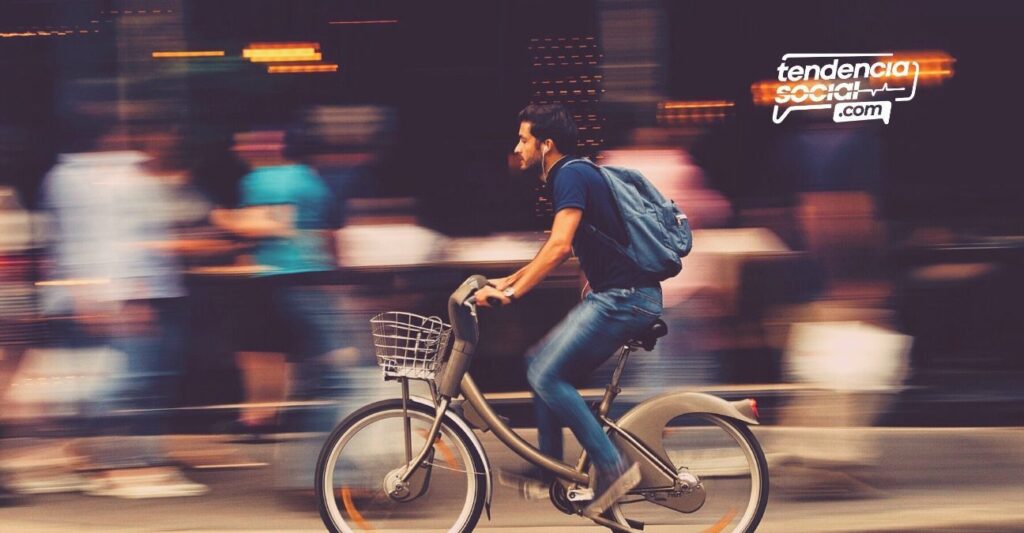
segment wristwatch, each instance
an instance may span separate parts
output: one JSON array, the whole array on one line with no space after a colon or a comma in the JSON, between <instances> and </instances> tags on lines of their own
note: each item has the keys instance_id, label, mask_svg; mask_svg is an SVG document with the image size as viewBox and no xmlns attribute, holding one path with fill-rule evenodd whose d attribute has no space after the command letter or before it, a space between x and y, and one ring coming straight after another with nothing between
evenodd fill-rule
<instances>
[{"instance_id":1,"label":"wristwatch","mask_svg":"<svg viewBox=\"0 0 1024 533\"><path fill-rule=\"evenodd\" d=\"M511 300L513 300L515 296L516 292L515 288L510 286L503 290L503 295Z\"/></svg>"}]
</instances>

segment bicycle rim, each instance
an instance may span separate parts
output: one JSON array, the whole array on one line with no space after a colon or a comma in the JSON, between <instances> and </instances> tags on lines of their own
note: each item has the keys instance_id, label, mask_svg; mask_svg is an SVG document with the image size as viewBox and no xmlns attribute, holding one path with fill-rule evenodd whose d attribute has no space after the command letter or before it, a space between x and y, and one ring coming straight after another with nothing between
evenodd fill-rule
<instances>
[{"instance_id":1,"label":"bicycle rim","mask_svg":"<svg viewBox=\"0 0 1024 533\"><path fill-rule=\"evenodd\" d=\"M767 505L768 489L768 474L763 452L753 435L747 427L731 420L711 414L693 413L674 418L663 431L663 446L675 468L684 469L699 477L706 493L704 504L693 512L684 512L654 503L639 495L628 495L612 509L612 518L625 525L628 519L643 522L647 533L699 531L703 533L754 532Z\"/></svg>"},{"instance_id":2,"label":"bicycle rim","mask_svg":"<svg viewBox=\"0 0 1024 533\"><path fill-rule=\"evenodd\" d=\"M483 507L484 487L473 451L457 429L446 423L442 424L439 437L425 463L429 468L426 485L420 496L404 502L389 498L384 488L384 480L388 473L404 465L406 456L403 425L403 413L400 406L384 405L357 413L341 424L326 444L318 465L317 491L321 506L321 515L330 530L346 532L402 530L441 531L470 531L475 524ZM422 449L434 415L410 407L408 412L411 423L413 456Z\"/></svg>"}]
</instances>

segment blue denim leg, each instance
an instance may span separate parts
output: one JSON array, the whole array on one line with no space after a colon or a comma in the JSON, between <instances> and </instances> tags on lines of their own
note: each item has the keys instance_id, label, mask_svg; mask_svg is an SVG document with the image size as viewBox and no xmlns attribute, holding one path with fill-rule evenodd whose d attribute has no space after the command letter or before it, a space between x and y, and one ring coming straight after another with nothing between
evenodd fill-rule
<instances>
[{"instance_id":1,"label":"blue denim leg","mask_svg":"<svg viewBox=\"0 0 1024 533\"><path fill-rule=\"evenodd\" d=\"M112 335L107 342L111 348L124 354L127 365L124 374L118 377L117 394L108 400L108 407L115 409L138 409L142 412L108 422L101 434L111 435L123 432L134 437L129 439L117 439L105 444L94 458L95 463L111 468L123 468L166 465L170 461L159 441L167 429L167 408L172 407L177 399L179 380L183 368L181 344L184 328L182 301L175 299L159 299L142 302L155 314L155 320L148 331Z\"/></svg>"},{"instance_id":2,"label":"blue denim leg","mask_svg":"<svg viewBox=\"0 0 1024 533\"><path fill-rule=\"evenodd\" d=\"M535 393L533 397L533 402L538 433L538 446L541 452L548 456L561 460L563 458L564 448L562 429L563 425L557 415L551 410L540 396Z\"/></svg>"},{"instance_id":3,"label":"blue denim leg","mask_svg":"<svg viewBox=\"0 0 1024 533\"><path fill-rule=\"evenodd\" d=\"M542 406L537 407L540 450L556 456L561 456L561 439L558 420L569 427L599 470L611 470L617 468L622 460L620 455L585 402L567 378L573 375L591 372L612 355L615 350L652 323L662 311L660 288L641 288L637 289L612 289L587 295L549 334L529 351L528 380Z\"/></svg>"}]
</instances>

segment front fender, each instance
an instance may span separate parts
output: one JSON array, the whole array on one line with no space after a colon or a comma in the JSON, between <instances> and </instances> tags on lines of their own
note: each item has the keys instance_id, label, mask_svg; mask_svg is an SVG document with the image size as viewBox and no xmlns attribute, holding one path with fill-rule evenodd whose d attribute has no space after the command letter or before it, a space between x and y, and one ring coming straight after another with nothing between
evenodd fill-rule
<instances>
[{"instance_id":1,"label":"front fender","mask_svg":"<svg viewBox=\"0 0 1024 533\"><path fill-rule=\"evenodd\" d=\"M445 415L447 420L461 429L468 437L478 454L482 460L486 483L486 489L485 506L489 521L491 517L491 503L493 491L493 474L490 466L489 459L484 448L471 427L467 423L461 416L449 409ZM431 400L416 396L410 396L409 400L414 403L424 406L431 410L437 409Z\"/></svg>"},{"instance_id":2,"label":"front fender","mask_svg":"<svg viewBox=\"0 0 1024 533\"><path fill-rule=\"evenodd\" d=\"M643 443L667 465L673 465L663 446L663 430L671 420L684 414L699 413L708 413L734 419L746 424L757 425L752 405L746 400L732 402L707 394L677 391L663 394L644 401L625 413L615 424ZM612 440L627 456L630 460L638 462L641 468L642 481L638 488L647 488L662 487L672 484L672 480L652 464L618 434L613 431Z\"/></svg>"}]
</instances>

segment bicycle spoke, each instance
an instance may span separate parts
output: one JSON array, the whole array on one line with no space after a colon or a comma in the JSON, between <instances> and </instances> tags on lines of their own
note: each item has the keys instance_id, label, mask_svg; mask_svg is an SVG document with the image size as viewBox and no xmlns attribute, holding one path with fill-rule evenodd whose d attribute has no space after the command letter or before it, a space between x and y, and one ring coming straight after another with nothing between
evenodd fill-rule
<instances>
[{"instance_id":1,"label":"bicycle spoke","mask_svg":"<svg viewBox=\"0 0 1024 533\"><path fill-rule=\"evenodd\" d=\"M645 523L646 532L705 532L710 533L751 531L759 519L767 487L761 483L768 472L764 471L763 456L755 443L751 445L743 431L732 423L713 415L694 415L677 417L662 434L662 444L674 468L697 476L700 480L700 492L675 494L670 490L652 491L649 498L632 498L618 503L613 510L613 517L622 524L627 518Z\"/></svg>"},{"instance_id":2,"label":"bicycle spoke","mask_svg":"<svg viewBox=\"0 0 1024 533\"><path fill-rule=\"evenodd\" d=\"M473 465L472 451L444 424L426 459L403 485L399 478L406 462L406 446L402 436L407 418L411 426L412 447L414 455L425 446L429 428L433 422L433 415L410 409L408 418L404 417L399 403L398 407L371 414L357 420L328 443L329 455L321 457L323 475L318 482L321 491L329 491L334 497L328 499L325 508L325 524L334 531L375 530L393 529L448 530L455 524L472 523L479 514L481 491L486 481Z\"/></svg>"}]
</instances>

